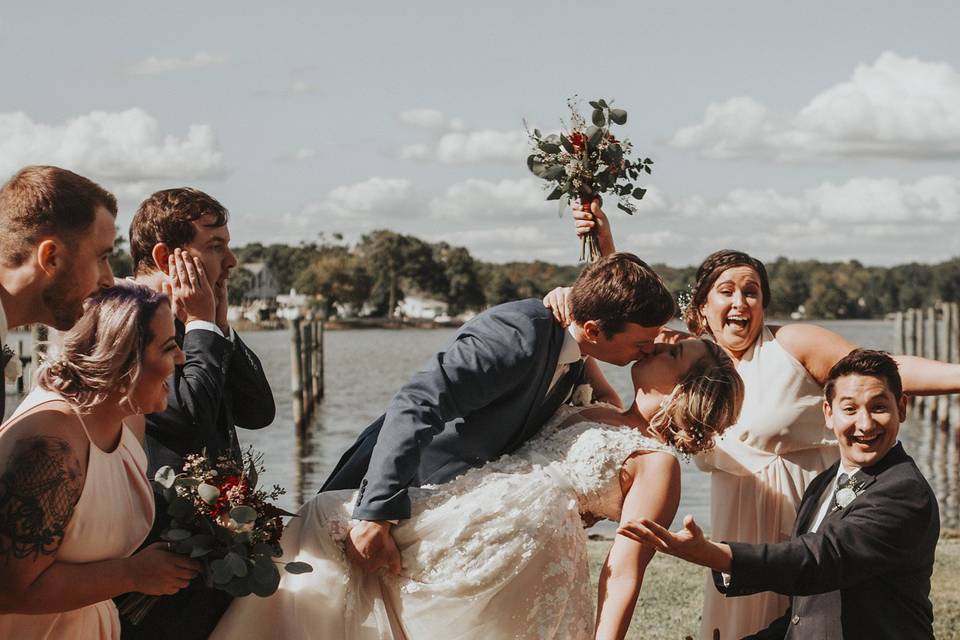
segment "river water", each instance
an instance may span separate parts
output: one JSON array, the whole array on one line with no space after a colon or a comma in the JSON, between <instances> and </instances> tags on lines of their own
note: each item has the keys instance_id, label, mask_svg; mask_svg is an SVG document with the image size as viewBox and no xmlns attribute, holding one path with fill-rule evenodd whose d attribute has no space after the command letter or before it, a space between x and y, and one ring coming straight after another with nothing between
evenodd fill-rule
<instances>
[{"instance_id":1,"label":"river water","mask_svg":"<svg viewBox=\"0 0 960 640\"><path fill-rule=\"evenodd\" d=\"M453 334L453 329L364 329L325 332L325 396L302 435L293 427L290 376L290 340L288 331L247 332L242 338L259 355L272 386L277 406L277 418L271 426L258 431L238 430L241 442L262 451L267 470L260 481L285 487L288 491L280 505L291 510L315 493L344 450L350 446L358 433L381 413L398 388ZM913 411L901 430L901 440L930 482L939 499L944 527L960 527L960 498L958 494L960 459L956 426L942 430ZM709 528L709 476L697 470L693 463L682 464L682 497L678 519L689 512ZM890 350L893 339L893 324L885 321L840 321L818 323L863 346ZM605 374L624 399L633 395L628 369L603 365ZM960 412L952 402L953 425ZM598 525L602 532L610 532L610 524ZM16 401L11 395L8 405Z\"/></svg>"}]
</instances>

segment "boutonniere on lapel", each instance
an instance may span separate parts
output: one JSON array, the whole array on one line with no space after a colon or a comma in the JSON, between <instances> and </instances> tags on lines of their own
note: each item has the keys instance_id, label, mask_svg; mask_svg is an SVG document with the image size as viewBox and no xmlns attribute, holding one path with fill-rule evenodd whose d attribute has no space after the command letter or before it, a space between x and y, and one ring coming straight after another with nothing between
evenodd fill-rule
<instances>
[{"instance_id":1,"label":"boutonniere on lapel","mask_svg":"<svg viewBox=\"0 0 960 640\"><path fill-rule=\"evenodd\" d=\"M589 384L580 384L575 387L571 395L570 402L573 406L586 406L591 404L593 396L592 386Z\"/></svg>"},{"instance_id":2,"label":"boutonniere on lapel","mask_svg":"<svg viewBox=\"0 0 960 640\"><path fill-rule=\"evenodd\" d=\"M865 484L860 478L850 480L849 484L841 488L836 492L835 501L832 511L844 509L851 504L853 500L863 492L865 488Z\"/></svg>"},{"instance_id":3,"label":"boutonniere on lapel","mask_svg":"<svg viewBox=\"0 0 960 640\"><path fill-rule=\"evenodd\" d=\"M3 345L2 350L2 356L0 356L0 360L2 360L3 374L6 382L13 385L22 374L22 365L20 360L16 353L7 345Z\"/></svg>"}]
</instances>

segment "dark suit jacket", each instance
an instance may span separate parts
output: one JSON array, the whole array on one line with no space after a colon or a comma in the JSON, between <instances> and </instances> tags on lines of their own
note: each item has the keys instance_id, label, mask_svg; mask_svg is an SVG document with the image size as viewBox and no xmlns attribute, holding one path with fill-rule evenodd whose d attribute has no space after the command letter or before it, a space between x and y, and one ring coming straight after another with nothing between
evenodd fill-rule
<instances>
[{"instance_id":1,"label":"dark suit jacket","mask_svg":"<svg viewBox=\"0 0 960 640\"><path fill-rule=\"evenodd\" d=\"M146 416L146 443L149 478L164 464L180 469L185 455L206 450L209 458L227 451L239 459L240 453L235 427L258 429L268 426L275 417L274 399L258 358L235 334L233 342L211 331L200 329L185 333L183 324L176 322L177 340L185 352L186 361L183 367L177 367L171 379L167 410ZM160 598L138 626L131 626L123 619L123 638L170 639L207 638L233 598L223 591L207 588L199 577L187 588L174 595ZM153 528L145 544L159 540L159 535L169 521L162 493L155 492L157 512Z\"/></svg>"},{"instance_id":2,"label":"dark suit jacket","mask_svg":"<svg viewBox=\"0 0 960 640\"><path fill-rule=\"evenodd\" d=\"M406 488L431 483L441 483L511 451L535 435L564 399L543 403L556 368L565 332L539 300L527 299L493 307L464 324L447 345L395 395L384 415L364 430L352 448L345 453L321 490L361 488L353 517L369 520L409 518L410 504Z\"/></svg>"},{"instance_id":3,"label":"dark suit jacket","mask_svg":"<svg viewBox=\"0 0 960 640\"><path fill-rule=\"evenodd\" d=\"M745 595L767 590L793 596L787 614L751 639L822 638L920 639L933 637L930 583L939 531L939 510L931 487L899 443L880 462L855 474L853 480L863 482L863 491L845 508L828 512L816 533L806 533L814 522L823 492L832 492L839 462L815 478L805 493L800 506L792 540L776 544L754 544L730 543L733 555L730 585L724 590L719 574L713 573L718 589L730 596Z\"/></svg>"}]
</instances>

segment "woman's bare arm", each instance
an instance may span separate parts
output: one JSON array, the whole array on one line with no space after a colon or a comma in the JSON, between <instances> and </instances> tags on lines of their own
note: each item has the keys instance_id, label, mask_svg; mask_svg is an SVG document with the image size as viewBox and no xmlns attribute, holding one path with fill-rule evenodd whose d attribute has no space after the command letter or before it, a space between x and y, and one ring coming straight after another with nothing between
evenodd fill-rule
<instances>
[{"instance_id":1,"label":"woman's bare arm","mask_svg":"<svg viewBox=\"0 0 960 640\"><path fill-rule=\"evenodd\" d=\"M630 624L646 568L654 553L651 549L623 535L617 535L601 570L598 597L598 606L595 635L597 640L624 639ZM625 495L621 518L622 523L647 517L668 527L678 509L680 493L680 469L676 457L659 451L632 456L623 466L630 483Z\"/></svg>"},{"instance_id":2,"label":"woman's bare arm","mask_svg":"<svg viewBox=\"0 0 960 640\"><path fill-rule=\"evenodd\" d=\"M593 393L592 400L595 402L603 402L611 404L622 410L623 406L622 400L604 376L598 364L594 358L590 357L586 359L585 368L585 378L592 388Z\"/></svg>"}]
</instances>

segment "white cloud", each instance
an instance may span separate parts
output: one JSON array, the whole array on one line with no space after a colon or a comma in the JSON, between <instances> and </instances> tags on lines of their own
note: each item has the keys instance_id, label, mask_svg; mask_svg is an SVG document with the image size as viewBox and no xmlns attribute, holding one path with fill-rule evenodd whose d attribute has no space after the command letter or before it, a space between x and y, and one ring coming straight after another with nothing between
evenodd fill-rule
<instances>
[{"instance_id":1,"label":"white cloud","mask_svg":"<svg viewBox=\"0 0 960 640\"><path fill-rule=\"evenodd\" d=\"M295 215L308 219L315 220L317 216L332 216L342 218L373 218L390 215L400 209L406 212L412 202L413 191L411 181L401 178L391 178L373 177L362 182L337 187L328 192L323 199L306 205Z\"/></svg>"},{"instance_id":2,"label":"white cloud","mask_svg":"<svg viewBox=\"0 0 960 640\"><path fill-rule=\"evenodd\" d=\"M35 122L24 112L0 113L0 174L8 175L27 164L51 164L65 167L93 178L113 183L132 183L162 179L180 179L191 180L222 177L225 173L222 154L216 143L212 128L207 125L191 125L183 137L163 133L157 120L142 109L135 108L120 112L96 111L73 118L61 125L52 125Z\"/></svg>"},{"instance_id":3,"label":"white cloud","mask_svg":"<svg viewBox=\"0 0 960 640\"><path fill-rule=\"evenodd\" d=\"M443 194L432 199L428 208L435 218L459 220L482 220L510 218L528 220L535 217L540 218L557 210L557 203L546 201L542 181L530 178L494 181L472 178L449 186Z\"/></svg>"},{"instance_id":4,"label":"white cloud","mask_svg":"<svg viewBox=\"0 0 960 640\"><path fill-rule=\"evenodd\" d=\"M437 109L421 108L402 112L397 116L401 123L411 127L434 132L437 137L430 143L420 142L401 146L398 155L400 159L424 161L431 160L446 164L521 162L526 156L529 145L528 137L523 130L502 130L490 129L468 130L459 118L453 118Z\"/></svg>"},{"instance_id":5,"label":"white cloud","mask_svg":"<svg viewBox=\"0 0 960 640\"><path fill-rule=\"evenodd\" d=\"M928 62L884 52L873 64L857 66L849 80L836 84L815 96L795 114L778 114L751 97L738 97L709 105L701 123L679 129L669 140L673 146L697 151L705 157L724 159L747 157L773 158L780 161L809 160L825 157L960 158L960 73L946 63Z\"/></svg>"},{"instance_id":6,"label":"white cloud","mask_svg":"<svg viewBox=\"0 0 960 640\"><path fill-rule=\"evenodd\" d=\"M312 147L303 146L298 148L286 151L279 155L277 159L283 162L300 162L314 159L317 155L317 150Z\"/></svg>"},{"instance_id":7,"label":"white cloud","mask_svg":"<svg viewBox=\"0 0 960 640\"><path fill-rule=\"evenodd\" d=\"M287 89L287 94L295 96L306 95L315 93L320 89L317 85L308 81L300 79L292 80Z\"/></svg>"},{"instance_id":8,"label":"white cloud","mask_svg":"<svg viewBox=\"0 0 960 640\"><path fill-rule=\"evenodd\" d=\"M773 189L754 190L740 189L732 191L720 201L707 208L706 217L714 216L728 220L765 222L781 221L810 223L817 220L827 225L864 225L890 223L908 226L923 222L936 223L951 223L960 220L960 178L951 176L931 176L908 183L890 178L854 178L842 184L825 183L794 195L784 195Z\"/></svg>"},{"instance_id":9,"label":"white cloud","mask_svg":"<svg viewBox=\"0 0 960 640\"><path fill-rule=\"evenodd\" d=\"M453 119L443 112L432 108L419 108L401 112L398 116L399 121L403 124L410 127L429 130L447 130L462 127L462 123L458 120Z\"/></svg>"},{"instance_id":10,"label":"white cloud","mask_svg":"<svg viewBox=\"0 0 960 640\"><path fill-rule=\"evenodd\" d=\"M229 56L224 53L213 53L201 50L189 58L175 57L158 57L152 56L129 67L128 72L135 75L152 75L224 64L229 61Z\"/></svg>"}]
</instances>

